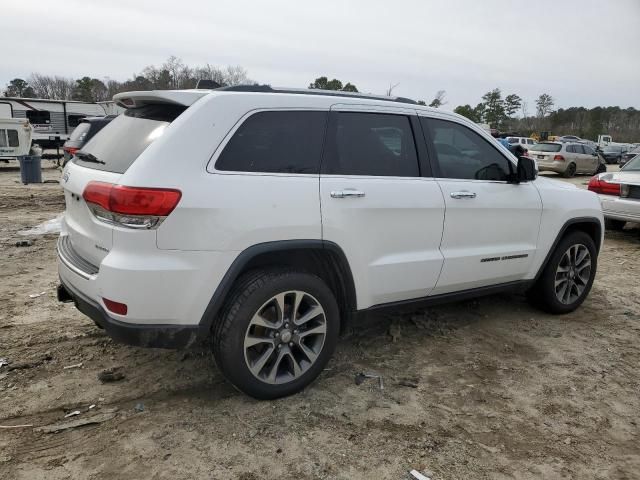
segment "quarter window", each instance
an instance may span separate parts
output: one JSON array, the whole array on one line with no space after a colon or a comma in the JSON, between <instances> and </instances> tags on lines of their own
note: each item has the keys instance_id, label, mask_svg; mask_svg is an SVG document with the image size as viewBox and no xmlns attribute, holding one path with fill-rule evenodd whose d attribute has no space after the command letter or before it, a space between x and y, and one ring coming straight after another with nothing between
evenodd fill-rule
<instances>
[{"instance_id":1,"label":"quarter window","mask_svg":"<svg viewBox=\"0 0 640 480\"><path fill-rule=\"evenodd\" d=\"M402 115L370 113L340 112L333 115L328 137L325 157L323 161L323 172L327 174L346 175L381 176L416 177L420 175L414 137L409 118Z\"/></svg>"},{"instance_id":2,"label":"quarter window","mask_svg":"<svg viewBox=\"0 0 640 480\"><path fill-rule=\"evenodd\" d=\"M225 147L216 163L216 169L226 171L313 174L319 171L327 113L315 111L270 111L256 113L248 118L238 129Z\"/></svg>"},{"instance_id":3,"label":"quarter window","mask_svg":"<svg viewBox=\"0 0 640 480\"><path fill-rule=\"evenodd\" d=\"M458 123L421 117L420 120L424 129L429 132L430 139L433 143L441 178L467 179L499 181L507 181L512 175L514 168L511 162L498 151L498 145L494 146L474 131Z\"/></svg>"}]
</instances>

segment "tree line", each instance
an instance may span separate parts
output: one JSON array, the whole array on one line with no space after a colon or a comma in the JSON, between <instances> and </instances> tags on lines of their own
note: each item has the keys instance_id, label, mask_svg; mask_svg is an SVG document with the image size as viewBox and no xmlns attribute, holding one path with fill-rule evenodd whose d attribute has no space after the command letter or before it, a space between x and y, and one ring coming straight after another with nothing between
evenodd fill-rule
<instances>
[{"instance_id":1,"label":"tree line","mask_svg":"<svg viewBox=\"0 0 640 480\"><path fill-rule=\"evenodd\" d=\"M187 65L179 58L171 56L161 65L150 65L146 67L139 73L134 74L131 78L122 82L108 78L99 79L86 76L77 79L54 75L45 75L38 73L33 73L26 79L16 78L10 81L3 93L7 97L41 98L63 100L76 100L89 102L108 101L116 94L124 91L143 90L187 89L194 88L200 79L212 80L223 86L256 83L249 78L246 70L239 66L218 67L208 64L192 67Z\"/></svg>"},{"instance_id":2,"label":"tree line","mask_svg":"<svg viewBox=\"0 0 640 480\"><path fill-rule=\"evenodd\" d=\"M485 123L501 131L506 131L528 136L546 131L553 135L573 135L596 141L599 134L611 134L616 142L640 142L640 111L632 107L624 109L617 107L597 107L590 109L583 107L575 107L554 109L555 99L548 93L541 93L534 102L535 109L531 112L527 103L518 94L509 94L503 98L501 89L495 88L482 96L481 101L474 107L468 104L455 107L454 112L464 116L477 123Z\"/></svg>"},{"instance_id":3,"label":"tree line","mask_svg":"<svg viewBox=\"0 0 640 480\"><path fill-rule=\"evenodd\" d=\"M555 99L548 93L539 94L532 108L518 95L512 92L504 96L500 88L495 88L482 96L476 107L468 104L458 106L453 110L477 123L485 123L498 130L514 132L527 136L545 131L560 135L575 135L585 138L595 140L599 134L607 133L613 136L615 141L631 142L640 140L640 111L632 107L624 109L617 107L597 107L590 109L578 107L554 109ZM223 86L255 84L243 67L237 66L220 67L208 64L190 67L179 58L171 56L163 64L147 66L127 80L119 81L107 77L100 79L87 76L76 79L62 76L33 73L26 79L16 78L10 81L2 93L8 97L38 98L95 102L110 100L115 94L126 91L141 90L184 89L194 88L200 79L212 80ZM330 80L327 76L320 76L309 84L307 88L352 92L358 92L356 85L334 78ZM438 108L447 104L445 90L438 90L431 101L418 100L419 104ZM384 94L391 96L398 83L389 86Z\"/></svg>"}]
</instances>

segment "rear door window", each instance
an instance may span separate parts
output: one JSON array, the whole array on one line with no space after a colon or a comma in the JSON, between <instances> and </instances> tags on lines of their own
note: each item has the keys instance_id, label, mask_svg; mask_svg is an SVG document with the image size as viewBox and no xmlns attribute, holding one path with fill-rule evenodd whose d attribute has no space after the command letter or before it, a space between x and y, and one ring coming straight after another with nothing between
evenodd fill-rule
<instances>
[{"instance_id":1,"label":"rear door window","mask_svg":"<svg viewBox=\"0 0 640 480\"><path fill-rule=\"evenodd\" d=\"M320 111L266 111L253 114L238 128L224 148L215 165L216 170L227 171L273 173L313 174L319 173L321 154L328 112Z\"/></svg>"},{"instance_id":2,"label":"rear door window","mask_svg":"<svg viewBox=\"0 0 640 480\"><path fill-rule=\"evenodd\" d=\"M323 160L323 173L341 175L416 177L420 175L414 135L409 117L404 115L354 112L337 112L333 114L325 149L325 156Z\"/></svg>"},{"instance_id":3,"label":"rear door window","mask_svg":"<svg viewBox=\"0 0 640 480\"><path fill-rule=\"evenodd\" d=\"M100 163L80 158L77 153L73 161L84 167L118 173L124 173L153 141L161 136L165 128L183 112L187 107L178 105L162 104L152 104L137 108L127 110L112 121L96 136L86 143L79 152L93 155Z\"/></svg>"}]
</instances>

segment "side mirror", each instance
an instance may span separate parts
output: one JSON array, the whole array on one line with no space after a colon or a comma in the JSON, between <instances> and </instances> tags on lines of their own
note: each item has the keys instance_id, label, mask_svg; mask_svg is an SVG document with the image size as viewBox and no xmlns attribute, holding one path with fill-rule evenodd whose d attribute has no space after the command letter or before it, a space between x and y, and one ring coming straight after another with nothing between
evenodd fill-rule
<instances>
[{"instance_id":1,"label":"side mirror","mask_svg":"<svg viewBox=\"0 0 640 480\"><path fill-rule=\"evenodd\" d=\"M535 162L533 159L523 156L518 157L517 170L517 182L524 182L531 181L536 179L538 174Z\"/></svg>"}]
</instances>

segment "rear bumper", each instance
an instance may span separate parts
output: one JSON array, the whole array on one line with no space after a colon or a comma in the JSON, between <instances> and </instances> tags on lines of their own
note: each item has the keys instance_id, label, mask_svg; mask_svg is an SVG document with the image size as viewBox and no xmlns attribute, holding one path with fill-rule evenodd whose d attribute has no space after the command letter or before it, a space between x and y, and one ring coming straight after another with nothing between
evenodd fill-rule
<instances>
[{"instance_id":1,"label":"rear bumper","mask_svg":"<svg viewBox=\"0 0 640 480\"><path fill-rule=\"evenodd\" d=\"M604 217L610 219L631 222L640 222L640 199L631 199L623 198L607 195L599 195L600 200Z\"/></svg>"},{"instance_id":2,"label":"rear bumper","mask_svg":"<svg viewBox=\"0 0 640 480\"><path fill-rule=\"evenodd\" d=\"M558 173L564 173L571 162L563 161L552 161L552 162L536 159L539 171L550 171Z\"/></svg>"},{"instance_id":3,"label":"rear bumper","mask_svg":"<svg viewBox=\"0 0 640 480\"><path fill-rule=\"evenodd\" d=\"M67 298L71 298L79 311L90 318L100 327L104 329L110 337L119 342L130 345L146 347L179 349L190 347L199 337L199 331L198 326L135 324L122 322L109 316L102 306L94 302L80 293L60 278L61 285L64 289L63 293L59 290L59 298L62 302Z\"/></svg>"}]
</instances>

